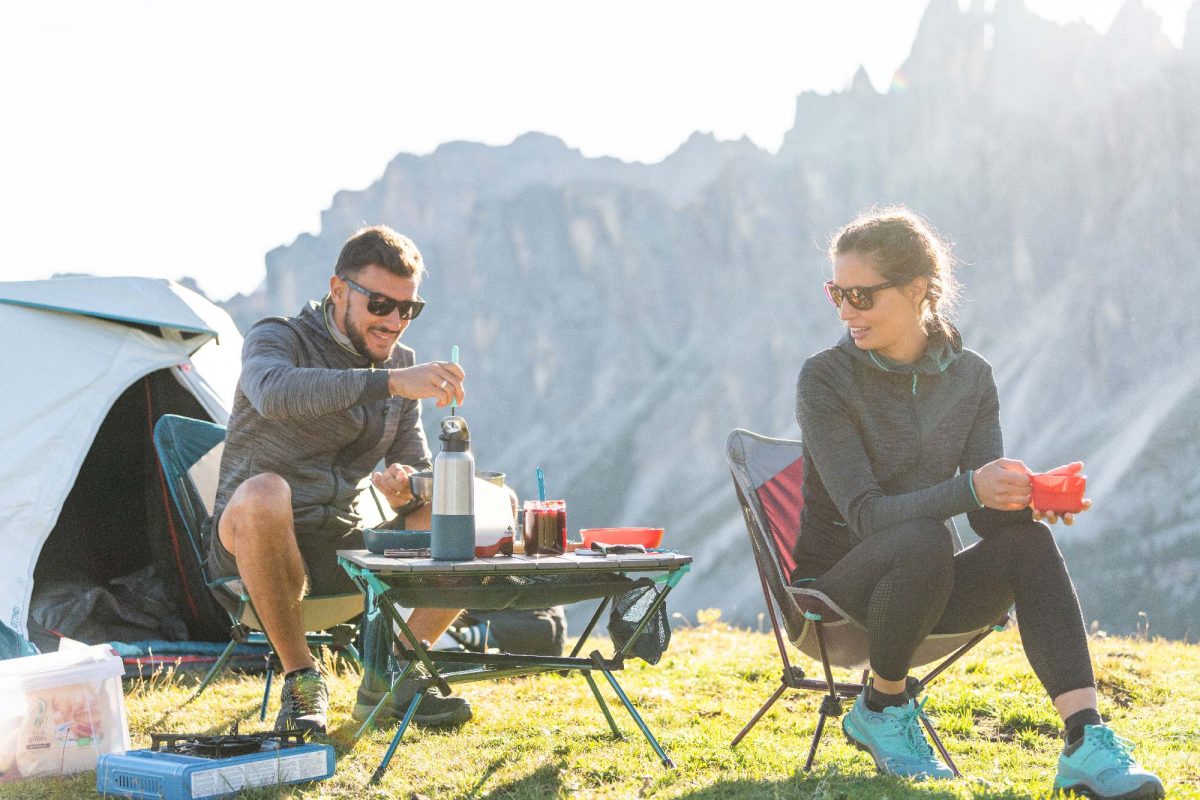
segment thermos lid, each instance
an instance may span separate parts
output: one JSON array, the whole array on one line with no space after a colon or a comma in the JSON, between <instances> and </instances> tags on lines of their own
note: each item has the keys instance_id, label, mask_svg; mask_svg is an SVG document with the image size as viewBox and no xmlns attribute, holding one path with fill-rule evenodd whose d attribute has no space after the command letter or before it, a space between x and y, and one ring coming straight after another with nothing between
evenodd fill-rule
<instances>
[{"instance_id":1,"label":"thermos lid","mask_svg":"<svg viewBox=\"0 0 1200 800\"><path fill-rule=\"evenodd\" d=\"M449 452L464 452L469 450L470 444L470 436L467 424L463 417L456 415L444 418L441 422L441 432L439 439L443 443L442 450Z\"/></svg>"}]
</instances>

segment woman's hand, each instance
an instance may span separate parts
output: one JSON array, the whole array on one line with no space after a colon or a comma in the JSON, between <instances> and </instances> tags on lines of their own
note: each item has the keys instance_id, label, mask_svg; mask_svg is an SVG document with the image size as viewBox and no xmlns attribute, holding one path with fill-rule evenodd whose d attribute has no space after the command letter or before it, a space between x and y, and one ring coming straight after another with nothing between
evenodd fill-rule
<instances>
[{"instance_id":1,"label":"woman's hand","mask_svg":"<svg viewBox=\"0 0 1200 800\"><path fill-rule=\"evenodd\" d=\"M1013 459L999 458L975 470L972 477L976 497L984 507L1005 511L1014 511L1029 507L1031 500L1031 492L1030 471L1023 462Z\"/></svg>"},{"instance_id":2,"label":"woman's hand","mask_svg":"<svg viewBox=\"0 0 1200 800\"><path fill-rule=\"evenodd\" d=\"M1061 516L1058 512L1051 511L1043 512L1033 509L1030 505L1033 512L1033 519L1036 521L1044 521L1050 524L1056 524L1060 519L1066 525L1072 525L1074 521L1074 513L1070 512L1061 512ZM1079 513L1086 511L1092 506L1092 501L1085 497L1082 502L1082 507Z\"/></svg>"},{"instance_id":3,"label":"woman's hand","mask_svg":"<svg viewBox=\"0 0 1200 800\"><path fill-rule=\"evenodd\" d=\"M1039 511L1030 504L1034 521L1044 521L1050 524L1056 524L1060 518L1065 525L1072 525L1074 521L1074 513L1070 512ZM1051 471L1046 474L1059 475L1077 475L1083 470L1083 462L1075 461ZM1079 513L1088 510L1092 504L1090 499L1085 498L1082 502L1082 507Z\"/></svg>"}]
</instances>

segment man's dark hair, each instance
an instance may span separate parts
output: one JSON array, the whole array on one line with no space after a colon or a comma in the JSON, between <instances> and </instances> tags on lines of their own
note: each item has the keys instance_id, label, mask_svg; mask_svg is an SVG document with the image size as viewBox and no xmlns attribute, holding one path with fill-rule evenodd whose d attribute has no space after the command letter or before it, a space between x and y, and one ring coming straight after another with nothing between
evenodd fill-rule
<instances>
[{"instance_id":1,"label":"man's dark hair","mask_svg":"<svg viewBox=\"0 0 1200 800\"><path fill-rule=\"evenodd\" d=\"M344 244L335 266L335 274L340 278L352 277L371 264L377 265L401 277L421 279L425 270L420 252L411 240L384 225L377 225L358 230Z\"/></svg>"}]
</instances>

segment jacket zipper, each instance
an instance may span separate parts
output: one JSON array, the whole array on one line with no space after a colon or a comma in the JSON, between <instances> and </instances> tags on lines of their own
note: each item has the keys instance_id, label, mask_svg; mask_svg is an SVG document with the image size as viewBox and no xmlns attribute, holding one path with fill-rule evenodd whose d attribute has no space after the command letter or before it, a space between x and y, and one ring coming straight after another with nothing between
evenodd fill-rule
<instances>
[{"instance_id":1,"label":"jacket zipper","mask_svg":"<svg viewBox=\"0 0 1200 800\"><path fill-rule=\"evenodd\" d=\"M917 455L916 464L920 466L922 455L923 443L917 397L917 373L914 371L912 375L912 393L913 399L910 404L913 413L914 431L917 445L916 447Z\"/></svg>"}]
</instances>

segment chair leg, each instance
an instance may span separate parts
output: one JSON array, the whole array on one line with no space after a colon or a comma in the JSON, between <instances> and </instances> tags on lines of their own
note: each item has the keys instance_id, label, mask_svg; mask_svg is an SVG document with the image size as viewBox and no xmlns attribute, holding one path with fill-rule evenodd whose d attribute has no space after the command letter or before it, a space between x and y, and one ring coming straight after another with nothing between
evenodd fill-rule
<instances>
[{"instance_id":1,"label":"chair leg","mask_svg":"<svg viewBox=\"0 0 1200 800\"><path fill-rule=\"evenodd\" d=\"M819 718L804 769L807 771L811 769L825 724L827 718L831 716L837 717L842 715L843 709L832 673L831 665L827 653L824 637L822 621L818 618L814 622L814 628L829 694L822 699Z\"/></svg>"},{"instance_id":2,"label":"chair leg","mask_svg":"<svg viewBox=\"0 0 1200 800\"><path fill-rule=\"evenodd\" d=\"M943 759L950 768L953 774L957 778L961 778L962 776L929 718L922 711L920 718L927 731Z\"/></svg>"},{"instance_id":3,"label":"chair leg","mask_svg":"<svg viewBox=\"0 0 1200 800\"><path fill-rule=\"evenodd\" d=\"M186 702L190 702L198 697L209 685L231 656L233 651L237 644L236 640L231 639L229 643L213 665L206 674L197 688Z\"/></svg>"},{"instance_id":4,"label":"chair leg","mask_svg":"<svg viewBox=\"0 0 1200 800\"><path fill-rule=\"evenodd\" d=\"M263 698L261 703L259 717L260 721L265 721L269 701L270 693L274 671L274 666L273 662L269 657L268 662Z\"/></svg>"},{"instance_id":5,"label":"chair leg","mask_svg":"<svg viewBox=\"0 0 1200 800\"><path fill-rule=\"evenodd\" d=\"M731 742L731 748L736 747L739 743L757 723L769 710L784 692L788 688L786 683L781 681L781 685L760 708Z\"/></svg>"},{"instance_id":6,"label":"chair leg","mask_svg":"<svg viewBox=\"0 0 1200 800\"><path fill-rule=\"evenodd\" d=\"M810 747L804 767L804 771L810 771L815 760L815 757L827 718L827 715L823 709L819 716L818 722L812 739Z\"/></svg>"}]
</instances>

